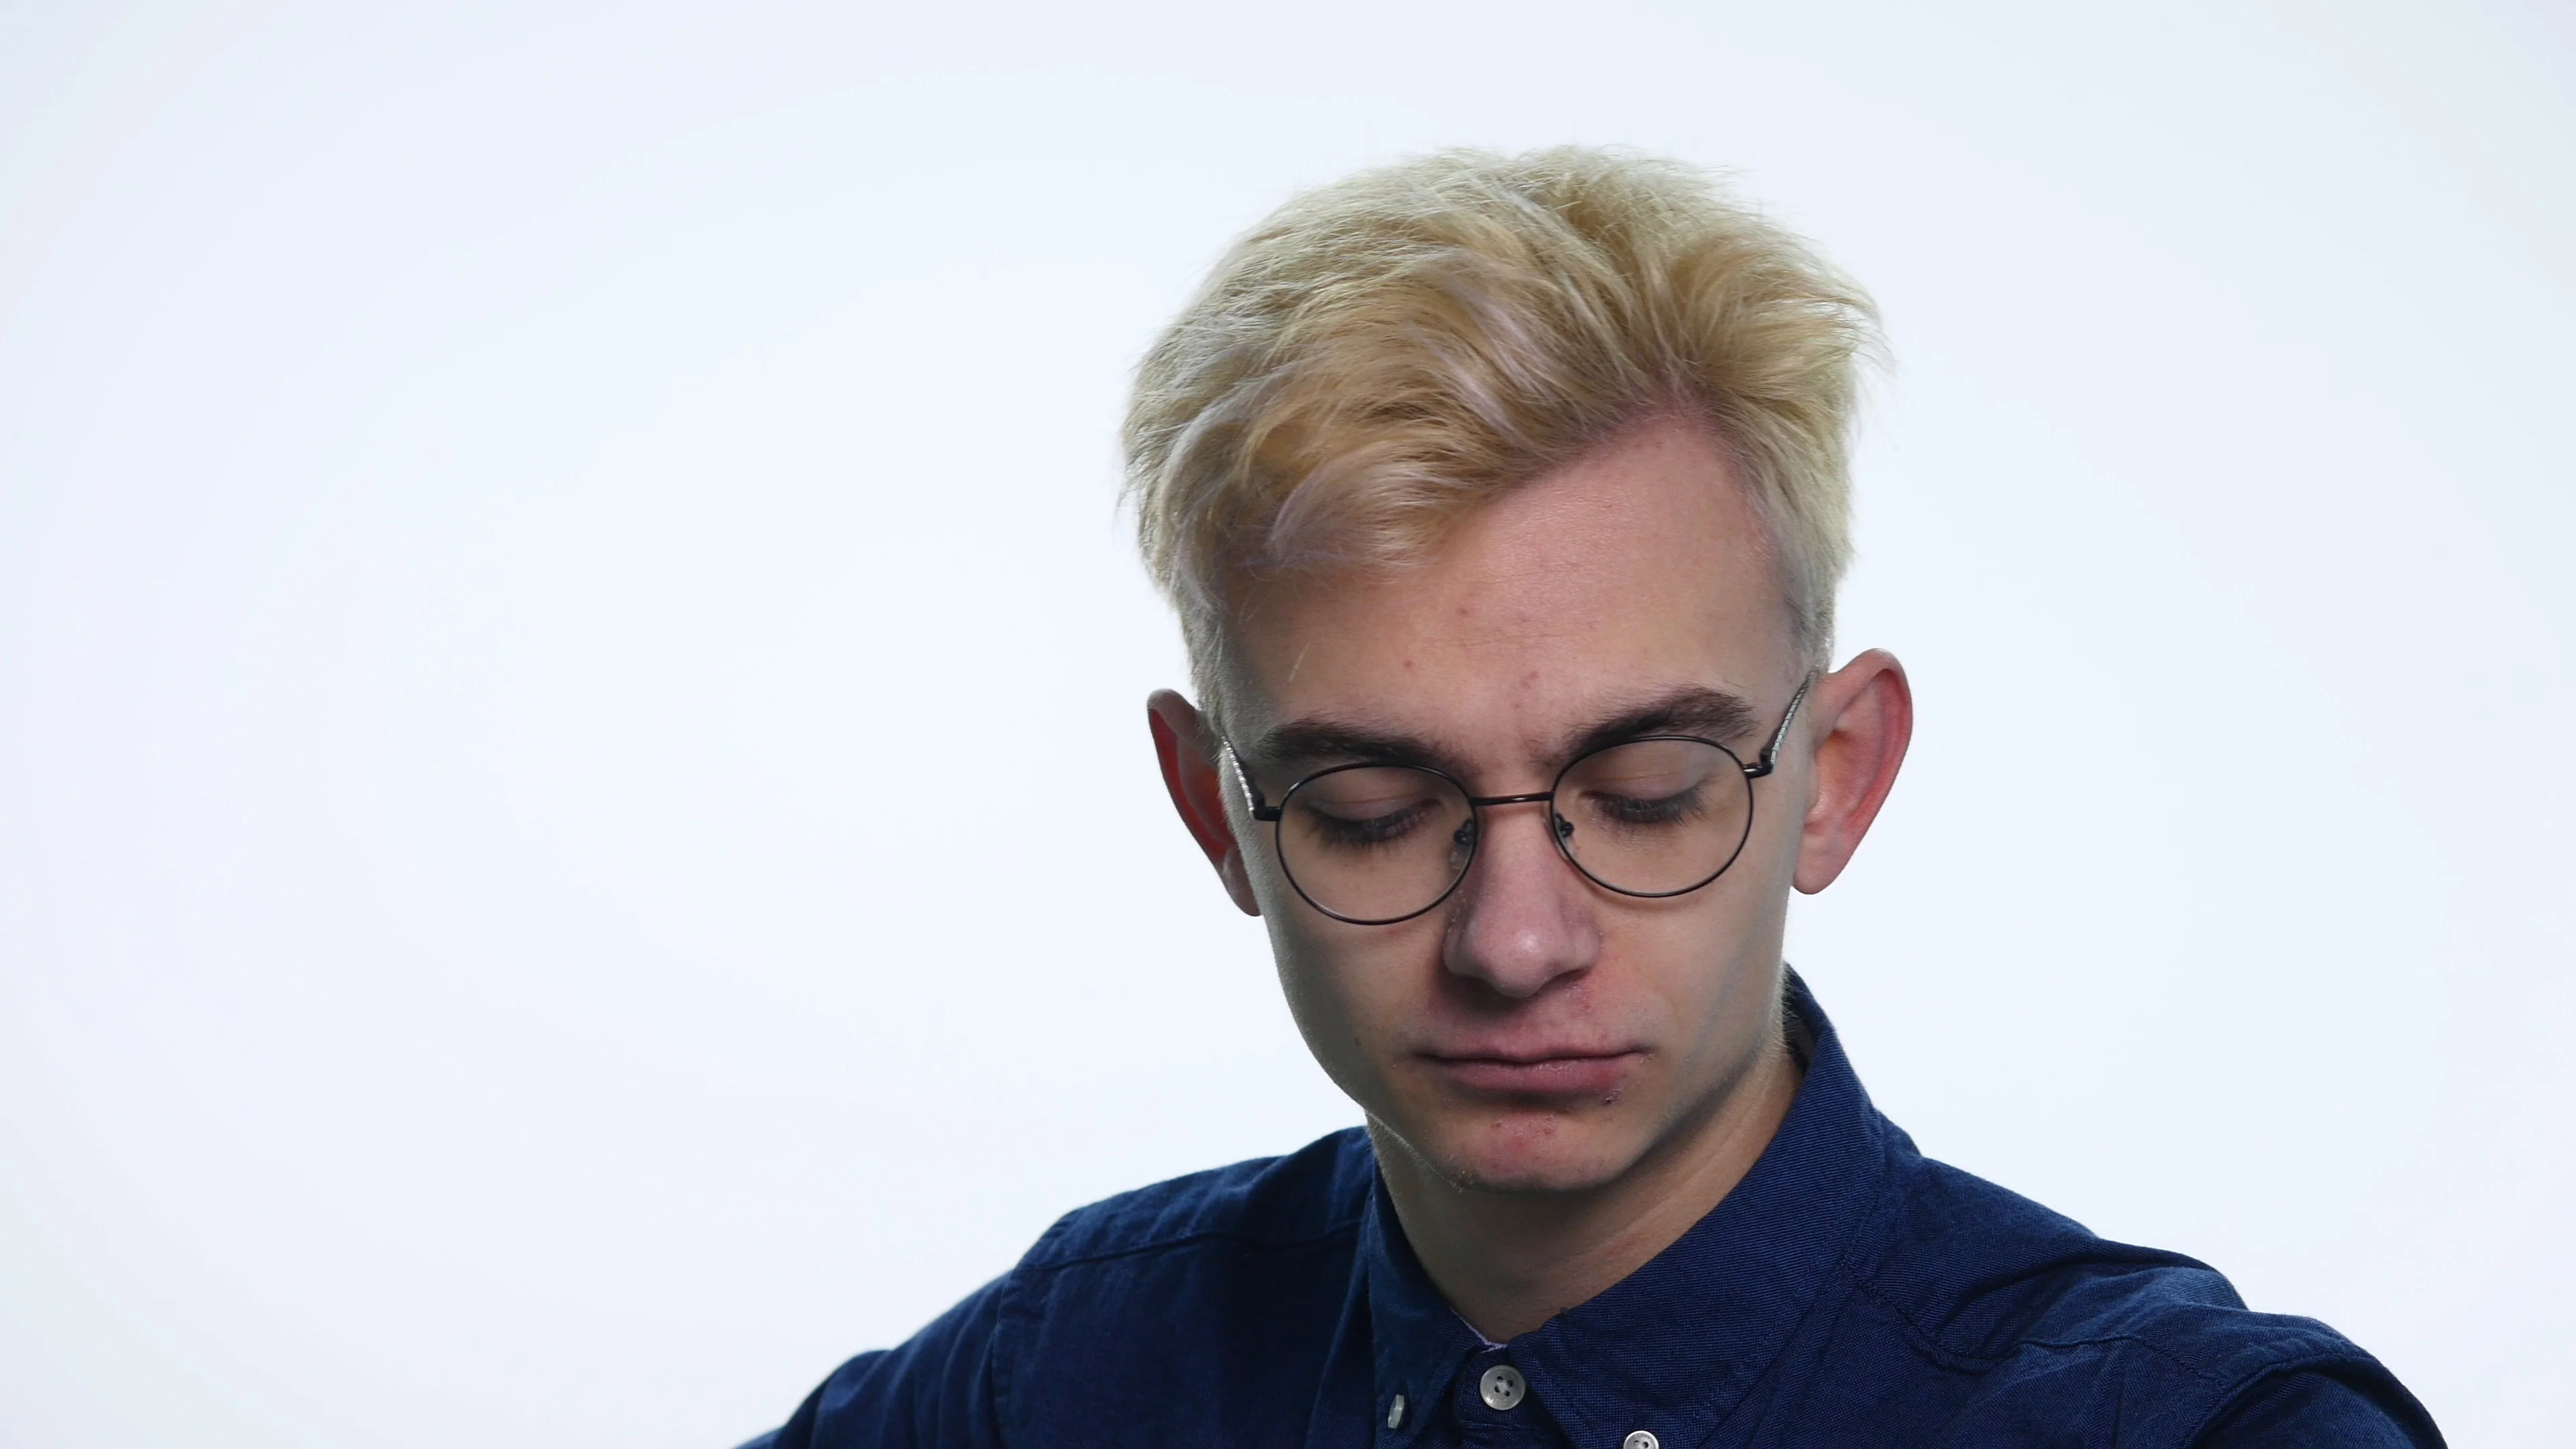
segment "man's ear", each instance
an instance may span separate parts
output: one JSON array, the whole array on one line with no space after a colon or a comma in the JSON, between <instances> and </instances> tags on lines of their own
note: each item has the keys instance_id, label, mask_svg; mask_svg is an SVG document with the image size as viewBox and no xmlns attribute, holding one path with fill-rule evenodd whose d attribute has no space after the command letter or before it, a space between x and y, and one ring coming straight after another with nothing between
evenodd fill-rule
<instances>
[{"instance_id":1,"label":"man's ear","mask_svg":"<svg viewBox=\"0 0 2576 1449\"><path fill-rule=\"evenodd\" d=\"M1848 864L1892 788L1910 741L1913 713L1910 688L1901 664L1884 650L1869 650L1815 683L1807 700L1809 737L1816 739L1813 791L1802 832L1794 882L1800 892L1815 893L1829 886Z\"/></svg>"},{"instance_id":2,"label":"man's ear","mask_svg":"<svg viewBox=\"0 0 2576 1449\"><path fill-rule=\"evenodd\" d=\"M1225 780L1215 756L1215 740L1199 711L1179 693L1165 688L1148 696L1148 719L1154 745L1171 800L1187 828L1215 868L1231 899L1248 915L1260 915L1242 851L1225 808Z\"/></svg>"}]
</instances>

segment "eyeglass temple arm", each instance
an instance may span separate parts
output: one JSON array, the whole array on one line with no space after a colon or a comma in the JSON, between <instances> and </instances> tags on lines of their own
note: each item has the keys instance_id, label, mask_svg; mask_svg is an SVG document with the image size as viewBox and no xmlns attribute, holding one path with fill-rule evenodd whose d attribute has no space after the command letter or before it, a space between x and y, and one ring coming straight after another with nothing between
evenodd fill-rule
<instances>
[{"instance_id":1,"label":"eyeglass temple arm","mask_svg":"<svg viewBox=\"0 0 2576 1449\"><path fill-rule=\"evenodd\" d=\"M1818 677L1818 670L1811 669L1787 705L1780 723L1760 753L1755 764L1744 767L1747 778L1761 778L1773 772L1777 753L1798 713L1809 690Z\"/></svg>"},{"instance_id":2,"label":"eyeglass temple arm","mask_svg":"<svg viewBox=\"0 0 2576 1449\"><path fill-rule=\"evenodd\" d=\"M1250 778L1241 761L1239 753L1229 740L1223 742L1227 756L1247 796L1252 816L1256 821L1275 822L1283 816L1283 806L1268 805L1259 788Z\"/></svg>"}]
</instances>

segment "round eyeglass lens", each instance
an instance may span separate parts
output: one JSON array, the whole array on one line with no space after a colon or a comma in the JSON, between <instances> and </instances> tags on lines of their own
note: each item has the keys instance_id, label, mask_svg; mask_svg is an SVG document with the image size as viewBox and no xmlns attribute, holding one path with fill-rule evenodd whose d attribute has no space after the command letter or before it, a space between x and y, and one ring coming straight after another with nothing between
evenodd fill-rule
<instances>
[{"instance_id":1,"label":"round eyeglass lens","mask_svg":"<svg viewBox=\"0 0 2576 1449\"><path fill-rule=\"evenodd\" d=\"M1456 885L1473 853L1475 814L1461 788L1440 774L1415 768L1365 765L1327 770L1298 783L1283 800L1277 835L1281 860L1290 881L1308 901L1329 915L1357 924L1389 923L1415 915L1438 903Z\"/></svg>"},{"instance_id":2,"label":"round eyeglass lens","mask_svg":"<svg viewBox=\"0 0 2576 1449\"><path fill-rule=\"evenodd\" d=\"M1705 885L1730 866L1749 835L1753 784L1732 752L1701 740L1647 739L1614 746L1575 761L1558 783L1554 806L1565 854L1588 876L1612 890L1643 896L1677 895Z\"/></svg>"}]
</instances>

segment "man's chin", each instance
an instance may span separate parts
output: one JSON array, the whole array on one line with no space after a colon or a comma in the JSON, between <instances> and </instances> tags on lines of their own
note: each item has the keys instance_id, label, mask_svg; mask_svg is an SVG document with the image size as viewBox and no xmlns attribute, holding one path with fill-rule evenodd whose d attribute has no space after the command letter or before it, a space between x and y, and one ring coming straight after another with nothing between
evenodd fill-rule
<instances>
[{"instance_id":1,"label":"man's chin","mask_svg":"<svg viewBox=\"0 0 2576 1449\"><path fill-rule=\"evenodd\" d=\"M1463 1190L1496 1193L1574 1194L1601 1188L1626 1173L1642 1155L1642 1147L1608 1122L1540 1118L1536 1120L1509 1117L1456 1125L1428 1135L1433 1140L1410 1139L1416 1154L1439 1176Z\"/></svg>"}]
</instances>

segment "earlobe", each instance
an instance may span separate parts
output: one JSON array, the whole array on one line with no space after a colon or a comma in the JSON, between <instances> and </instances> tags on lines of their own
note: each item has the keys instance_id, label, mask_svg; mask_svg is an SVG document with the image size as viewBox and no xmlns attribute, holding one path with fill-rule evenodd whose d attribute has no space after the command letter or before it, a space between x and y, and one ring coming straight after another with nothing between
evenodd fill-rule
<instances>
[{"instance_id":1,"label":"earlobe","mask_svg":"<svg viewBox=\"0 0 2576 1449\"><path fill-rule=\"evenodd\" d=\"M1910 687L1900 662L1883 650L1869 650L1819 681L1809 697L1817 737L1811 802L1802 832L1794 883L1799 892L1814 893L1827 888L1846 867L1891 791L1910 741L1913 715Z\"/></svg>"},{"instance_id":2,"label":"earlobe","mask_svg":"<svg viewBox=\"0 0 2576 1449\"><path fill-rule=\"evenodd\" d=\"M1226 811L1226 780L1214 751L1212 736L1198 710L1174 690L1157 690L1148 699L1148 724L1165 783L1176 811L1217 872L1231 899L1248 915L1260 915L1243 854Z\"/></svg>"}]
</instances>

